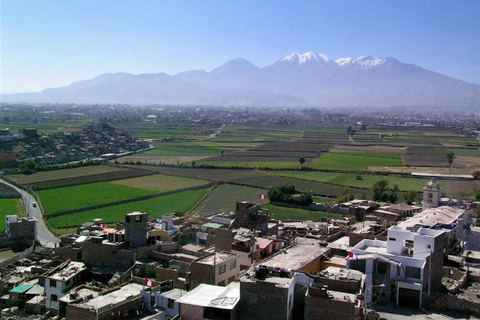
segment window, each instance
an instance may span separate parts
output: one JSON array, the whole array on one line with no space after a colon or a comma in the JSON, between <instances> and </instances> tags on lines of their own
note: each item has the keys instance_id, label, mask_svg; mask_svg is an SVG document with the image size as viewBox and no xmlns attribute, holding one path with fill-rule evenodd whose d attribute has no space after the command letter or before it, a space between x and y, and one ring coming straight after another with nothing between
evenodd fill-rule
<instances>
[{"instance_id":1,"label":"window","mask_svg":"<svg viewBox=\"0 0 480 320\"><path fill-rule=\"evenodd\" d=\"M220 282L216 285L219 286L225 286L225 280Z\"/></svg>"},{"instance_id":2,"label":"window","mask_svg":"<svg viewBox=\"0 0 480 320\"><path fill-rule=\"evenodd\" d=\"M236 268L236 260L235 260L231 262L229 268L230 270Z\"/></svg>"},{"instance_id":3,"label":"window","mask_svg":"<svg viewBox=\"0 0 480 320\"><path fill-rule=\"evenodd\" d=\"M420 268L412 267L407 266L405 271L405 275L408 279L409 278L421 279L421 270Z\"/></svg>"},{"instance_id":4,"label":"window","mask_svg":"<svg viewBox=\"0 0 480 320\"><path fill-rule=\"evenodd\" d=\"M56 280L54 280L50 279L50 287L56 287Z\"/></svg>"},{"instance_id":5,"label":"window","mask_svg":"<svg viewBox=\"0 0 480 320\"><path fill-rule=\"evenodd\" d=\"M389 241L396 241L396 238L388 238Z\"/></svg>"},{"instance_id":6,"label":"window","mask_svg":"<svg viewBox=\"0 0 480 320\"><path fill-rule=\"evenodd\" d=\"M228 283L234 282L235 280L235 276L232 276L228 278Z\"/></svg>"},{"instance_id":7,"label":"window","mask_svg":"<svg viewBox=\"0 0 480 320\"><path fill-rule=\"evenodd\" d=\"M380 274L387 274L388 266L389 265L385 262L379 262L381 261L377 262L377 273Z\"/></svg>"},{"instance_id":8,"label":"window","mask_svg":"<svg viewBox=\"0 0 480 320\"><path fill-rule=\"evenodd\" d=\"M57 295L53 295L52 293L51 297L51 301L54 302L58 301L58 296Z\"/></svg>"},{"instance_id":9,"label":"window","mask_svg":"<svg viewBox=\"0 0 480 320\"><path fill-rule=\"evenodd\" d=\"M169 309L173 309L174 307L174 300L172 299L168 299L168 307Z\"/></svg>"},{"instance_id":10,"label":"window","mask_svg":"<svg viewBox=\"0 0 480 320\"><path fill-rule=\"evenodd\" d=\"M221 264L223 265L219 265L219 274L225 273L226 271L226 264Z\"/></svg>"},{"instance_id":11,"label":"window","mask_svg":"<svg viewBox=\"0 0 480 320\"><path fill-rule=\"evenodd\" d=\"M431 249L431 245L429 243L427 246L428 249Z\"/></svg>"}]
</instances>

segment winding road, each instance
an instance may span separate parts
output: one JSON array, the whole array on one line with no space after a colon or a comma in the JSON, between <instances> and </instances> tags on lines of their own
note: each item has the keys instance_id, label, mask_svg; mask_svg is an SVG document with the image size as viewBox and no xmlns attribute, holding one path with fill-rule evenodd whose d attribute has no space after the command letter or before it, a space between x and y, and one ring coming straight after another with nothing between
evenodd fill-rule
<instances>
[{"instance_id":1,"label":"winding road","mask_svg":"<svg viewBox=\"0 0 480 320\"><path fill-rule=\"evenodd\" d=\"M47 247L56 247L60 241L55 235L51 233L49 229L47 228L43 219L43 213L40 204L33 205L36 203L36 199L28 192L0 178L0 183L7 185L13 188L21 194L22 200L26 210L28 214L28 216L33 217L37 220L37 240L42 246Z\"/></svg>"}]
</instances>

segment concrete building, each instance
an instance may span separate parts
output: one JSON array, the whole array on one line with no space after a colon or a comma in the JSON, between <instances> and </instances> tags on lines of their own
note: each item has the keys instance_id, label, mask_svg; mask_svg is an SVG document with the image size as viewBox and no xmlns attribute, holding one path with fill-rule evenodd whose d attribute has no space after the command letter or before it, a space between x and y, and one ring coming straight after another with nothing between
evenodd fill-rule
<instances>
[{"instance_id":1,"label":"concrete building","mask_svg":"<svg viewBox=\"0 0 480 320\"><path fill-rule=\"evenodd\" d=\"M70 304L66 307L66 318L70 320L104 320L118 318L122 318L128 316L136 315L138 310L143 310L144 303L141 293L145 286L135 283L131 283L113 290L109 290L106 294L101 294L94 298L80 301L78 303Z\"/></svg>"},{"instance_id":2,"label":"concrete building","mask_svg":"<svg viewBox=\"0 0 480 320\"><path fill-rule=\"evenodd\" d=\"M140 212L134 212L125 215L125 221L124 225L125 231L125 246L132 248L136 248L147 244L147 233L148 229L147 220L148 214Z\"/></svg>"},{"instance_id":3,"label":"concrete building","mask_svg":"<svg viewBox=\"0 0 480 320\"><path fill-rule=\"evenodd\" d=\"M176 288L171 290L157 294L155 296L155 309L161 313L165 315L164 316L168 318L172 318L176 316L180 313L180 305L177 300L187 294L186 290Z\"/></svg>"},{"instance_id":4,"label":"concrete building","mask_svg":"<svg viewBox=\"0 0 480 320\"><path fill-rule=\"evenodd\" d=\"M276 276L264 266L260 266L254 273L249 273L240 279L240 300L238 306L239 311L238 319L277 320L284 319L286 320L299 318L296 313L303 314L303 306L306 292L312 281L309 277L302 273L296 273L292 276L288 273L284 273L282 277Z\"/></svg>"},{"instance_id":5,"label":"concrete building","mask_svg":"<svg viewBox=\"0 0 480 320\"><path fill-rule=\"evenodd\" d=\"M203 283L206 284L214 284L218 286L225 286L238 279L240 270L240 265L238 262L238 257L235 253L223 252L214 252L193 262L190 267L191 287L194 288Z\"/></svg>"},{"instance_id":6,"label":"concrete building","mask_svg":"<svg viewBox=\"0 0 480 320\"><path fill-rule=\"evenodd\" d=\"M270 219L270 215L268 210L261 210L261 205L252 203L245 201L241 202L236 202L235 219L234 224L239 227L258 230L262 232L267 233L269 228L268 223Z\"/></svg>"},{"instance_id":7,"label":"concrete building","mask_svg":"<svg viewBox=\"0 0 480 320\"><path fill-rule=\"evenodd\" d=\"M372 295L381 300L394 302L398 305L422 307L422 294L440 290L443 264L443 255L445 239L445 232L441 230L423 228L413 231L403 227L394 226L388 229L387 241L364 239L352 248L351 254L347 260L347 268L362 271L366 276L363 290L367 304L372 302Z\"/></svg>"},{"instance_id":8,"label":"concrete building","mask_svg":"<svg viewBox=\"0 0 480 320\"><path fill-rule=\"evenodd\" d=\"M238 310L237 306L240 298L240 289L236 286L229 286L227 287L204 284L200 284L200 285L177 300L179 307L179 311L182 320L189 320L218 319L233 320L238 319Z\"/></svg>"},{"instance_id":9,"label":"concrete building","mask_svg":"<svg viewBox=\"0 0 480 320\"><path fill-rule=\"evenodd\" d=\"M60 314L60 298L64 296L68 291L79 284L82 279L83 274L86 269L84 263L80 262L75 262L67 261L48 272L45 276L46 309L54 314Z\"/></svg>"},{"instance_id":10,"label":"concrete building","mask_svg":"<svg viewBox=\"0 0 480 320\"><path fill-rule=\"evenodd\" d=\"M10 241L15 242L20 242L26 244L31 245L33 241L36 241L37 231L37 220L32 217L20 217L16 215L6 215L6 234Z\"/></svg>"},{"instance_id":11,"label":"concrete building","mask_svg":"<svg viewBox=\"0 0 480 320\"><path fill-rule=\"evenodd\" d=\"M280 268L303 272L315 273L320 271L322 258L329 255L331 251L331 249L319 246L318 240L303 238L296 238L296 243L278 252L262 261L261 264L271 269L276 268Z\"/></svg>"}]
</instances>

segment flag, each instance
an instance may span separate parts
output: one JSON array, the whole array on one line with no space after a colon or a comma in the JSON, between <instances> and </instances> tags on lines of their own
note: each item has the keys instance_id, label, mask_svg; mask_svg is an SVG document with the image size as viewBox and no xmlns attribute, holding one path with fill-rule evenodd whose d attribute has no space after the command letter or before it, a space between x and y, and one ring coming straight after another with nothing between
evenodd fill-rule
<instances>
[{"instance_id":1,"label":"flag","mask_svg":"<svg viewBox=\"0 0 480 320\"><path fill-rule=\"evenodd\" d=\"M152 286L152 281L150 279L146 278L145 279L144 285L150 287L150 289L153 285Z\"/></svg>"},{"instance_id":2,"label":"flag","mask_svg":"<svg viewBox=\"0 0 480 320\"><path fill-rule=\"evenodd\" d=\"M104 229L106 226L105 224L100 224L100 228Z\"/></svg>"},{"instance_id":3,"label":"flag","mask_svg":"<svg viewBox=\"0 0 480 320\"><path fill-rule=\"evenodd\" d=\"M358 260L358 256L356 255L352 252L350 252L348 258Z\"/></svg>"},{"instance_id":4,"label":"flag","mask_svg":"<svg viewBox=\"0 0 480 320\"><path fill-rule=\"evenodd\" d=\"M259 199L264 200L268 199L267 198L267 196L263 194L260 194Z\"/></svg>"}]
</instances>

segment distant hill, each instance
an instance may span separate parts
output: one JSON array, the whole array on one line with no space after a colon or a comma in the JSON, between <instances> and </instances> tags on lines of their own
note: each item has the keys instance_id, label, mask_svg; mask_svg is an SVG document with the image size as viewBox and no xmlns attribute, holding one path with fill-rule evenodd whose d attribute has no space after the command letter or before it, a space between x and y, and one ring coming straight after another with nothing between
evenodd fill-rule
<instances>
[{"instance_id":1,"label":"distant hill","mask_svg":"<svg viewBox=\"0 0 480 320\"><path fill-rule=\"evenodd\" d=\"M104 74L92 79L77 82L65 87L46 89L40 92L8 95L2 96L2 102L87 103L164 104L239 105L261 106L276 105L285 106L358 107L362 106L380 108L398 106L412 106L447 110L451 108L466 111L477 111L480 106L480 85L457 80L422 68L415 65L402 63L393 58L378 58L370 56L332 60L324 55L311 52L303 54L291 54L264 68L260 68L243 59L234 59L209 72L204 70L186 71L173 76L162 73L133 75L124 73Z\"/></svg>"}]
</instances>

